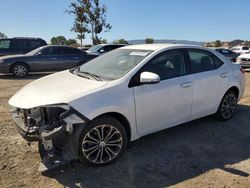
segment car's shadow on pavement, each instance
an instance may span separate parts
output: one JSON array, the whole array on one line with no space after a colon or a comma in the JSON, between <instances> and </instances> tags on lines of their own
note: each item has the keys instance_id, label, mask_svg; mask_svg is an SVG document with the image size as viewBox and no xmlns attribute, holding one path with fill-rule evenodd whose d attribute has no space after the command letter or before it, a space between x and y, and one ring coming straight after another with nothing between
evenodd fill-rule
<instances>
[{"instance_id":1,"label":"car's shadow on pavement","mask_svg":"<svg viewBox=\"0 0 250 188\"><path fill-rule=\"evenodd\" d=\"M45 72L47 73L35 73L29 74L26 76L22 78L17 77L10 74L0 74L0 79L17 80L29 80L41 78L41 77L46 76L52 73L48 72Z\"/></svg>"},{"instance_id":2,"label":"car's shadow on pavement","mask_svg":"<svg viewBox=\"0 0 250 188\"><path fill-rule=\"evenodd\" d=\"M244 105L239 105L237 112L231 120L224 122L217 121L211 117L207 117L169 129L144 137L132 143L121 158L115 163L108 166L100 167L91 167L74 162L59 168L46 172L44 175L55 179L66 187L145 187L164 187L176 184L197 176L202 174L212 169L218 168L237 175L245 177L249 176L248 173L228 166L228 165L240 162L250 158L250 152L249 148L250 142L250 126L249 122L250 118L250 106Z\"/></svg>"}]
</instances>

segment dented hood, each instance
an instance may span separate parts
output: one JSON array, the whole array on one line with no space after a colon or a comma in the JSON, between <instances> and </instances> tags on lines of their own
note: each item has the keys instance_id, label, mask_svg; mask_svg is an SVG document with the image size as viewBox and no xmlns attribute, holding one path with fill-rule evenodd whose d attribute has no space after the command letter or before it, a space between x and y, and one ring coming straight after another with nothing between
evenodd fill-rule
<instances>
[{"instance_id":1,"label":"dented hood","mask_svg":"<svg viewBox=\"0 0 250 188\"><path fill-rule=\"evenodd\" d=\"M62 72L56 73L39 79L30 83L17 92L9 101L9 105L16 107L26 109L32 108L45 105L64 103L68 103L78 98L96 91L102 88L108 82L92 80L80 77L71 73L68 71L64 71Z\"/></svg>"}]
</instances>

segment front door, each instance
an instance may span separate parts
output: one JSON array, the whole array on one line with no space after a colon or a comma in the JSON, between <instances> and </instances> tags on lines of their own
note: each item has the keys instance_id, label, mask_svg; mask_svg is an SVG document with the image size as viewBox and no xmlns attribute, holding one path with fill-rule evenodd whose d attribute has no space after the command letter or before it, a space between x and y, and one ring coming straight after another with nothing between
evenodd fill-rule
<instances>
[{"instance_id":1,"label":"front door","mask_svg":"<svg viewBox=\"0 0 250 188\"><path fill-rule=\"evenodd\" d=\"M192 103L193 83L190 75L186 75L186 69L185 64L183 58L182 52L177 50L173 50L171 51L167 51L160 54L150 61L142 68L141 72L152 72L159 75L161 79L160 83L156 84L148 84L136 86L133 88L135 100L136 116L138 133L144 135L179 124L190 120L191 111Z\"/></svg>"}]
</instances>

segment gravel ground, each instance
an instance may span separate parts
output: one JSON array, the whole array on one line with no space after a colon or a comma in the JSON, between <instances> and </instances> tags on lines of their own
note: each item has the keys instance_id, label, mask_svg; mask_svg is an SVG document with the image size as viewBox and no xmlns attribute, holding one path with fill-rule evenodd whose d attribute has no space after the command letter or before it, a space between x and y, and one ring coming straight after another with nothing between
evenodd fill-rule
<instances>
[{"instance_id":1,"label":"gravel ground","mask_svg":"<svg viewBox=\"0 0 250 188\"><path fill-rule=\"evenodd\" d=\"M153 134L142 138L130 144L124 155L115 163L109 166L99 168L85 166L80 164L76 161L71 162L66 165L42 174L38 173L39 157L36 143L29 144L22 139L13 127L13 122L9 113L8 99L18 90L23 86L35 79L45 75L31 75L25 79L19 80L10 76L0 75L0 187L110 187L177 187L250 187L250 91L250 72L246 73L247 81L246 92L239 105L236 113L232 120L225 122L216 121L213 117L207 117Z\"/></svg>"}]
</instances>

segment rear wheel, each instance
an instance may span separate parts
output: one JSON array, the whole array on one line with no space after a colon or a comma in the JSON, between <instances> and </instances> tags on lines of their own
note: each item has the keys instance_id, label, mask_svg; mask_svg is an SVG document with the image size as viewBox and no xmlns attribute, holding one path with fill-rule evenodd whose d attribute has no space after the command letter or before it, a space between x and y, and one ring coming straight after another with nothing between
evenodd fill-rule
<instances>
[{"instance_id":1,"label":"rear wheel","mask_svg":"<svg viewBox=\"0 0 250 188\"><path fill-rule=\"evenodd\" d=\"M17 63L13 65L11 70L12 74L18 77L23 77L27 75L28 73L28 66L23 63Z\"/></svg>"},{"instance_id":2,"label":"rear wheel","mask_svg":"<svg viewBox=\"0 0 250 188\"><path fill-rule=\"evenodd\" d=\"M79 143L79 158L81 162L86 163L97 166L107 165L113 162L121 155L125 148L127 144L127 135L125 130L121 123L115 119L109 116L105 116L92 121L83 131L80 138Z\"/></svg>"},{"instance_id":3,"label":"rear wheel","mask_svg":"<svg viewBox=\"0 0 250 188\"><path fill-rule=\"evenodd\" d=\"M218 110L216 114L217 118L224 121L230 119L234 114L236 109L238 97L236 93L232 91L230 91L226 93L222 100Z\"/></svg>"}]
</instances>

